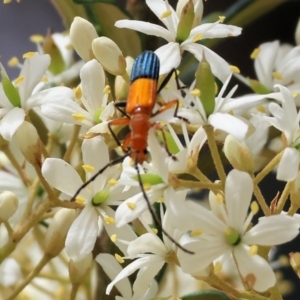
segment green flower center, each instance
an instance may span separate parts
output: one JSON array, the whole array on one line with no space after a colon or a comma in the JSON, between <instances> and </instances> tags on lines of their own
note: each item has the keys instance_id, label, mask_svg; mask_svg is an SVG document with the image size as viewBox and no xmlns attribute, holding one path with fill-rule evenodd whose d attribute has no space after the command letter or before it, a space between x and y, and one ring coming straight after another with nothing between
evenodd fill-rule
<instances>
[{"instance_id":1,"label":"green flower center","mask_svg":"<svg viewBox=\"0 0 300 300\"><path fill-rule=\"evenodd\" d=\"M230 227L228 227L225 231L225 238L227 243L233 246L235 246L239 244L241 240L240 234L234 229Z\"/></svg>"},{"instance_id":2,"label":"green flower center","mask_svg":"<svg viewBox=\"0 0 300 300\"><path fill-rule=\"evenodd\" d=\"M92 202L92 203L94 206L98 206L104 203L105 203L108 198L110 194L109 190L104 190L99 192L93 197Z\"/></svg>"},{"instance_id":3,"label":"green flower center","mask_svg":"<svg viewBox=\"0 0 300 300\"><path fill-rule=\"evenodd\" d=\"M164 182L160 176L155 174L142 174L140 175L141 177L142 183L146 185L151 185L151 186L159 184L164 183ZM133 179L137 181L138 181L138 176L134 176Z\"/></svg>"}]
</instances>

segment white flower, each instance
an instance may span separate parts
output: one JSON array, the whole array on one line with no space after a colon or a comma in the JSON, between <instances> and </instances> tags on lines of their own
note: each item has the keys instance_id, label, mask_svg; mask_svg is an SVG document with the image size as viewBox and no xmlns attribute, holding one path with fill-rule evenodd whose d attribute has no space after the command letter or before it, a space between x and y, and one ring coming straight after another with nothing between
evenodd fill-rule
<instances>
[{"instance_id":1,"label":"white flower","mask_svg":"<svg viewBox=\"0 0 300 300\"><path fill-rule=\"evenodd\" d=\"M270 246L284 243L293 239L299 232L299 224L294 218L284 215L275 215L259 219L259 223L247 231L251 221L253 214L257 212L258 207L251 205L251 212L247 217L247 213L252 196L253 190L253 183L249 174L244 172L233 170L229 174L226 180L225 191L226 208L224 204L219 204L217 215L203 207L192 202L185 205L188 212L186 215L187 221L192 227L192 231L181 239L181 244L185 247L195 252L195 255L188 255L179 250L178 257L183 271L187 273L192 274L208 266L216 259L222 255L226 255L227 259L231 259L231 255L234 257L238 268L245 281L247 281L251 288L259 292L265 291L274 285L276 281L275 276L268 262L256 253L258 245ZM182 204L176 209L180 210L184 209Z\"/></svg>"},{"instance_id":2,"label":"white flower","mask_svg":"<svg viewBox=\"0 0 300 300\"><path fill-rule=\"evenodd\" d=\"M148 233L142 235L129 243L127 251L129 255L124 258L132 259L136 259L122 270L108 286L105 293L109 294L113 286L120 280L129 276L137 270L140 269L133 285L133 291L135 295L135 299L142 299L142 296L146 293L154 278L166 262L169 263L177 263L176 252L176 247L169 239L164 237L162 240L156 235L148 225L143 222L144 227L147 229ZM166 213L163 218L163 227L177 242L184 232L178 230L173 226L174 222L170 220L171 217Z\"/></svg>"},{"instance_id":3,"label":"white flower","mask_svg":"<svg viewBox=\"0 0 300 300\"><path fill-rule=\"evenodd\" d=\"M47 111L47 105L52 101L62 102L66 99L72 98L73 94L72 90L66 87L56 87L35 93L35 88L41 80L50 64L50 55L43 55L35 54L35 55L26 59L25 61L19 77L15 82L14 93L8 92L6 88L9 83L9 79L4 68L0 65L2 77L2 82L0 85L0 133L5 139L10 140L18 128L23 122L28 111L35 107L41 107L43 113Z\"/></svg>"},{"instance_id":4,"label":"white flower","mask_svg":"<svg viewBox=\"0 0 300 300\"><path fill-rule=\"evenodd\" d=\"M85 64L81 69L80 74L82 95L80 99L85 109L82 108L80 104L74 101L70 100L67 102L52 102L47 107L47 112L46 116L51 119L64 123L84 125L89 129L97 123L101 123L95 126L99 131L96 132L107 132L107 121L112 118L114 111L114 107L113 102L108 103L108 94L105 90L105 76L104 71L100 63L99 63L94 59Z\"/></svg>"},{"instance_id":5,"label":"white flower","mask_svg":"<svg viewBox=\"0 0 300 300\"><path fill-rule=\"evenodd\" d=\"M108 168L86 187L82 190L77 198L85 202L84 208L71 226L66 239L66 249L69 256L75 261L81 260L93 250L96 239L99 233L105 228L109 236L115 234L122 239L131 240L136 237L134 233L128 225L121 228L116 228L115 223L115 215L114 210L109 206L115 206L119 205L121 200L128 196L128 193L122 193L122 189L118 186L110 187L108 181L119 176L118 166L114 166ZM79 175L72 166L60 159L52 158L47 158L42 167L42 173L46 180L54 187L70 197L73 196L78 189L83 183ZM100 136L84 141L82 146L83 160L87 169L91 168L93 171L87 177L87 179L109 162L109 157L108 148ZM117 241L117 245L125 254L127 246Z\"/></svg>"},{"instance_id":6,"label":"white flower","mask_svg":"<svg viewBox=\"0 0 300 300\"><path fill-rule=\"evenodd\" d=\"M286 147L284 151L283 155L278 166L277 175L277 180L291 181L295 179L299 170L300 155L299 148L299 126L300 114L297 110L295 102L290 91L285 87L280 85L276 85L279 89L282 94L283 99L282 103L282 107L276 103L269 103L269 110L273 117L264 116L262 119L272 125L283 133L286 139L285 143Z\"/></svg>"},{"instance_id":7,"label":"white flower","mask_svg":"<svg viewBox=\"0 0 300 300\"><path fill-rule=\"evenodd\" d=\"M229 66L225 60L208 48L196 42L202 39L213 38L219 38L231 36L235 36L240 35L242 28L230 25L220 24L221 21L199 25L192 29L188 37L185 41L177 42L177 30L180 18L180 17L169 4L168 1L160 0L146 0L146 3L156 16L163 22L167 29L161 26L141 21L125 20L116 21L115 26L122 28L128 28L142 32L146 34L158 36L166 40L168 44L161 47L154 52L159 56L161 64L160 71L161 75L167 73L173 68L175 68L180 64L182 51L190 51L200 62L205 54L206 60L210 63L213 73L224 83L230 72ZM161 17L168 11L167 17ZM197 5L195 5L195 10L197 9Z\"/></svg>"}]
</instances>

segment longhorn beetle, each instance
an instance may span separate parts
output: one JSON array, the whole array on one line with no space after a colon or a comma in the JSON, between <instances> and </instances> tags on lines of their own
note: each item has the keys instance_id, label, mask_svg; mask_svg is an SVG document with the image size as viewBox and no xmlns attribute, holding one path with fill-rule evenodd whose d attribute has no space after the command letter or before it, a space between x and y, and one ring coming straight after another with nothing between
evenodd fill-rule
<instances>
[{"instance_id":1,"label":"longhorn beetle","mask_svg":"<svg viewBox=\"0 0 300 300\"><path fill-rule=\"evenodd\" d=\"M153 113L153 109L156 102L156 96L164 87L170 79L173 73L177 74L175 69L171 70L158 89L158 83L160 64L159 59L155 53L147 51L137 57L132 68L128 98L126 102L119 102L114 106L126 117L112 120L108 124L108 128L119 146L121 147L126 154L112 161L97 172L77 190L77 191L70 201L74 201L79 192L109 167L118 163L122 162L125 157L129 156L133 159L140 187L147 204L149 210L154 220L160 227L163 233L179 248L187 253L194 254L194 253L184 248L169 235L163 228L160 221L152 209L150 202L143 186L138 164L142 164L147 159L147 145L148 131L155 123L150 123L150 118L154 117L162 112L175 106L174 116L177 116L179 100L172 100ZM122 145L111 128L113 125L129 125L131 132L125 138ZM126 103L125 113L121 108ZM179 83L176 76L177 87L180 89Z\"/></svg>"}]
</instances>

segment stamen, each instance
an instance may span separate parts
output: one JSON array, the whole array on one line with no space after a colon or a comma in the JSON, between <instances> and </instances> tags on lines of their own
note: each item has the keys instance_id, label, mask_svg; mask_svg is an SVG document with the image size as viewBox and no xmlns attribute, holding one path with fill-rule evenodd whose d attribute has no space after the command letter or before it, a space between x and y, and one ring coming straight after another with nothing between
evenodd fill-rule
<instances>
[{"instance_id":1,"label":"stamen","mask_svg":"<svg viewBox=\"0 0 300 300\"><path fill-rule=\"evenodd\" d=\"M44 83L48 82L48 77L47 76L43 76L41 80L41 82L45 82Z\"/></svg>"},{"instance_id":2,"label":"stamen","mask_svg":"<svg viewBox=\"0 0 300 300\"><path fill-rule=\"evenodd\" d=\"M253 256L257 254L258 250L258 246L256 245L252 245L249 250L250 257L251 256Z\"/></svg>"},{"instance_id":3,"label":"stamen","mask_svg":"<svg viewBox=\"0 0 300 300\"><path fill-rule=\"evenodd\" d=\"M83 92L82 94L82 89L80 85L78 85L75 89L74 94L76 99L78 100L82 98Z\"/></svg>"},{"instance_id":4,"label":"stamen","mask_svg":"<svg viewBox=\"0 0 300 300\"><path fill-rule=\"evenodd\" d=\"M215 274L219 273L222 269L222 267L223 267L221 262L216 262L214 266L214 274Z\"/></svg>"},{"instance_id":5,"label":"stamen","mask_svg":"<svg viewBox=\"0 0 300 300\"><path fill-rule=\"evenodd\" d=\"M273 72L272 75L274 79L281 80L283 79L282 74L278 72Z\"/></svg>"},{"instance_id":6,"label":"stamen","mask_svg":"<svg viewBox=\"0 0 300 300\"><path fill-rule=\"evenodd\" d=\"M223 23L226 17L224 16L219 16L219 20L222 24Z\"/></svg>"},{"instance_id":7,"label":"stamen","mask_svg":"<svg viewBox=\"0 0 300 300\"><path fill-rule=\"evenodd\" d=\"M156 200L156 203L164 203L164 197L162 196L160 197Z\"/></svg>"},{"instance_id":8,"label":"stamen","mask_svg":"<svg viewBox=\"0 0 300 300\"><path fill-rule=\"evenodd\" d=\"M14 81L15 85L18 85L24 80L25 76L23 75L21 76L20 76Z\"/></svg>"},{"instance_id":9,"label":"stamen","mask_svg":"<svg viewBox=\"0 0 300 300\"><path fill-rule=\"evenodd\" d=\"M151 189L151 184L147 183L143 184L143 187L145 191L147 191Z\"/></svg>"},{"instance_id":10,"label":"stamen","mask_svg":"<svg viewBox=\"0 0 300 300\"><path fill-rule=\"evenodd\" d=\"M259 54L261 50L259 48L255 48L251 54L250 57L252 59L258 58L257 57Z\"/></svg>"},{"instance_id":11,"label":"stamen","mask_svg":"<svg viewBox=\"0 0 300 300\"><path fill-rule=\"evenodd\" d=\"M136 204L132 202L126 202L126 203L129 208L129 209L134 210L136 208Z\"/></svg>"},{"instance_id":12,"label":"stamen","mask_svg":"<svg viewBox=\"0 0 300 300\"><path fill-rule=\"evenodd\" d=\"M230 68L233 73L239 74L240 73L240 69L236 66L230 65Z\"/></svg>"},{"instance_id":13,"label":"stamen","mask_svg":"<svg viewBox=\"0 0 300 300\"><path fill-rule=\"evenodd\" d=\"M92 172L96 169L91 165L87 164L83 164L85 165L82 165L82 167L85 171L86 172Z\"/></svg>"},{"instance_id":14,"label":"stamen","mask_svg":"<svg viewBox=\"0 0 300 300\"><path fill-rule=\"evenodd\" d=\"M191 238L192 237L196 237L202 235L203 231L200 229L194 229L196 230L192 230L190 233Z\"/></svg>"},{"instance_id":15,"label":"stamen","mask_svg":"<svg viewBox=\"0 0 300 300\"><path fill-rule=\"evenodd\" d=\"M115 257L115 258L120 264L124 263L124 259L118 254L116 252Z\"/></svg>"},{"instance_id":16,"label":"stamen","mask_svg":"<svg viewBox=\"0 0 300 300\"><path fill-rule=\"evenodd\" d=\"M216 196L217 200L218 205L219 204L223 204L224 202L224 198L222 194L218 193L217 194Z\"/></svg>"},{"instance_id":17,"label":"stamen","mask_svg":"<svg viewBox=\"0 0 300 300\"><path fill-rule=\"evenodd\" d=\"M80 113L73 113L72 116L76 121L83 122L86 118L86 116Z\"/></svg>"},{"instance_id":18,"label":"stamen","mask_svg":"<svg viewBox=\"0 0 300 300\"><path fill-rule=\"evenodd\" d=\"M190 92L190 93L192 96L199 97L201 93L199 89L195 89Z\"/></svg>"},{"instance_id":19,"label":"stamen","mask_svg":"<svg viewBox=\"0 0 300 300\"><path fill-rule=\"evenodd\" d=\"M300 94L296 91L295 91L293 92L292 93L292 97L295 98Z\"/></svg>"},{"instance_id":20,"label":"stamen","mask_svg":"<svg viewBox=\"0 0 300 300\"><path fill-rule=\"evenodd\" d=\"M116 179L112 178L106 182L111 186L115 186L116 185L118 181Z\"/></svg>"},{"instance_id":21,"label":"stamen","mask_svg":"<svg viewBox=\"0 0 300 300\"><path fill-rule=\"evenodd\" d=\"M110 86L108 85L107 84L103 90L103 93L106 94L110 94L111 92Z\"/></svg>"},{"instance_id":22,"label":"stamen","mask_svg":"<svg viewBox=\"0 0 300 300\"><path fill-rule=\"evenodd\" d=\"M266 108L262 105L260 105L256 107L257 111L263 113L267 113L267 112Z\"/></svg>"},{"instance_id":23,"label":"stamen","mask_svg":"<svg viewBox=\"0 0 300 300\"><path fill-rule=\"evenodd\" d=\"M157 234L158 233L158 229L156 228L151 228L154 234Z\"/></svg>"},{"instance_id":24,"label":"stamen","mask_svg":"<svg viewBox=\"0 0 300 300\"><path fill-rule=\"evenodd\" d=\"M105 215L104 220L106 223L106 224L111 225L115 224L115 219L111 217L107 216L106 217Z\"/></svg>"},{"instance_id":25,"label":"stamen","mask_svg":"<svg viewBox=\"0 0 300 300\"><path fill-rule=\"evenodd\" d=\"M166 18L172 15L172 11L170 10L166 10L166 11L162 13L160 17L161 19Z\"/></svg>"},{"instance_id":26,"label":"stamen","mask_svg":"<svg viewBox=\"0 0 300 300\"><path fill-rule=\"evenodd\" d=\"M11 3L11 0L3 0L3 4L6 4Z\"/></svg>"},{"instance_id":27,"label":"stamen","mask_svg":"<svg viewBox=\"0 0 300 300\"><path fill-rule=\"evenodd\" d=\"M193 38L192 41L193 43L194 41L194 43L200 40L202 40L203 36L203 34L201 33L196 34Z\"/></svg>"},{"instance_id":28,"label":"stamen","mask_svg":"<svg viewBox=\"0 0 300 300\"><path fill-rule=\"evenodd\" d=\"M259 206L257 202L255 201L253 201L250 206L252 214L255 215L259 210Z\"/></svg>"},{"instance_id":29,"label":"stamen","mask_svg":"<svg viewBox=\"0 0 300 300\"><path fill-rule=\"evenodd\" d=\"M37 34L33 35L30 36L30 41L34 43L42 43L44 40L44 36Z\"/></svg>"},{"instance_id":30,"label":"stamen","mask_svg":"<svg viewBox=\"0 0 300 300\"><path fill-rule=\"evenodd\" d=\"M117 239L117 235L115 234L113 234L113 236L112 234L110 238L113 243L115 243Z\"/></svg>"},{"instance_id":31,"label":"stamen","mask_svg":"<svg viewBox=\"0 0 300 300\"><path fill-rule=\"evenodd\" d=\"M26 58L31 58L35 56L36 54L36 52L26 52L28 53L24 53L23 56L24 60Z\"/></svg>"},{"instance_id":32,"label":"stamen","mask_svg":"<svg viewBox=\"0 0 300 300\"><path fill-rule=\"evenodd\" d=\"M76 203L81 204L85 204L86 201L85 198L79 195L78 196L77 195L75 199Z\"/></svg>"},{"instance_id":33,"label":"stamen","mask_svg":"<svg viewBox=\"0 0 300 300\"><path fill-rule=\"evenodd\" d=\"M15 57L13 57L8 61L8 65L11 67L16 67L19 63L19 59L18 58L14 56Z\"/></svg>"}]
</instances>

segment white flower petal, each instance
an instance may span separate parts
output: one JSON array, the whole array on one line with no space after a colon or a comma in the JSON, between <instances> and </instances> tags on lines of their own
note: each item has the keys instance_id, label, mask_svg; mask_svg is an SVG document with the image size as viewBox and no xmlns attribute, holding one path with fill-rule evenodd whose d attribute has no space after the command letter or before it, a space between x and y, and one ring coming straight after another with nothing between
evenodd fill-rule
<instances>
[{"instance_id":1,"label":"white flower petal","mask_svg":"<svg viewBox=\"0 0 300 300\"><path fill-rule=\"evenodd\" d=\"M129 276L135 272L137 270L149 264L150 258L151 257L147 256L145 257L139 258L131 263L122 270L111 283L107 286L106 293L106 294L110 294L111 290L116 283L124 278L128 277Z\"/></svg>"},{"instance_id":2,"label":"white flower petal","mask_svg":"<svg viewBox=\"0 0 300 300\"><path fill-rule=\"evenodd\" d=\"M276 179L286 181L291 181L295 179L297 176L299 163L300 161L300 155L298 150L294 148L288 147L284 150L284 151L283 155L278 166Z\"/></svg>"},{"instance_id":3,"label":"white flower petal","mask_svg":"<svg viewBox=\"0 0 300 300\"><path fill-rule=\"evenodd\" d=\"M174 42L169 42L169 43L157 49L154 53L159 57L160 63L160 75L169 73L173 68L177 68L179 65L181 61L181 56L179 44Z\"/></svg>"},{"instance_id":4,"label":"white flower petal","mask_svg":"<svg viewBox=\"0 0 300 300\"><path fill-rule=\"evenodd\" d=\"M75 261L79 261L92 252L98 235L99 230L98 221L99 217L97 211L90 203L84 207L79 216L75 220L71 226L67 235L65 245L68 256Z\"/></svg>"},{"instance_id":5,"label":"white flower petal","mask_svg":"<svg viewBox=\"0 0 300 300\"><path fill-rule=\"evenodd\" d=\"M101 253L97 255L95 259L100 265L109 278L112 280L122 271L122 268L113 256L109 254L103 253ZM116 287L121 294L125 299L131 299L132 297L131 286L130 282L128 278L125 278L116 283Z\"/></svg>"},{"instance_id":6,"label":"white flower petal","mask_svg":"<svg viewBox=\"0 0 300 300\"><path fill-rule=\"evenodd\" d=\"M47 158L44 162L42 166L42 173L46 180L55 188L70 196L73 196L77 190L83 183L79 175L71 165L61 159L53 158ZM84 198L89 196L85 189L80 193Z\"/></svg>"},{"instance_id":7,"label":"white flower petal","mask_svg":"<svg viewBox=\"0 0 300 300\"><path fill-rule=\"evenodd\" d=\"M146 22L141 21L129 20L120 20L115 23L115 27L122 28L126 28L138 31L149 35L153 35L159 37L161 37L170 42L174 40L174 38L170 32L168 30L161 26L154 24Z\"/></svg>"},{"instance_id":8,"label":"white flower petal","mask_svg":"<svg viewBox=\"0 0 300 300\"><path fill-rule=\"evenodd\" d=\"M248 128L249 128L248 124L242 119L232 115L224 113L220 113L216 112L209 116L209 123L216 129L218 129L230 134L236 138L237 140L242 141L245 139L248 132Z\"/></svg>"},{"instance_id":9,"label":"white flower petal","mask_svg":"<svg viewBox=\"0 0 300 300\"><path fill-rule=\"evenodd\" d=\"M85 64L81 69L80 73L81 83L83 94L84 99L82 101L87 110L91 113L95 113L102 105L103 91L105 84L105 76L103 68L97 60L93 59Z\"/></svg>"},{"instance_id":10,"label":"white flower petal","mask_svg":"<svg viewBox=\"0 0 300 300\"><path fill-rule=\"evenodd\" d=\"M228 175L226 179L225 188L225 198L228 215L228 219L229 225L237 230L241 230L245 221L250 202L252 197L253 189L253 181L248 173L239 171L234 169Z\"/></svg>"},{"instance_id":11,"label":"white flower petal","mask_svg":"<svg viewBox=\"0 0 300 300\"><path fill-rule=\"evenodd\" d=\"M243 238L243 242L250 245L255 244L261 245L270 246L281 244L289 241L293 239L298 235L299 231L299 225L297 219L293 217L286 215L280 214L282 215L274 215L266 217L259 218L259 223L252 228L247 232L245 234Z\"/></svg>"},{"instance_id":12,"label":"white flower petal","mask_svg":"<svg viewBox=\"0 0 300 300\"><path fill-rule=\"evenodd\" d=\"M275 275L267 261L258 255L250 256L249 251L249 247L246 245L234 248L234 255L238 265L239 270L244 278L253 289L259 292L263 292L275 285L276 281Z\"/></svg>"},{"instance_id":13,"label":"white flower petal","mask_svg":"<svg viewBox=\"0 0 300 300\"><path fill-rule=\"evenodd\" d=\"M11 140L12 137L19 127L23 122L25 117L25 111L21 108L16 107L11 110L4 116L0 122L0 133L4 139L9 140Z\"/></svg>"}]
</instances>

